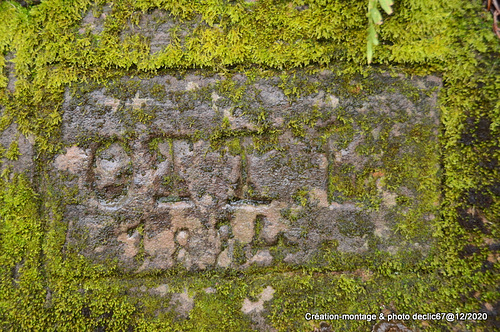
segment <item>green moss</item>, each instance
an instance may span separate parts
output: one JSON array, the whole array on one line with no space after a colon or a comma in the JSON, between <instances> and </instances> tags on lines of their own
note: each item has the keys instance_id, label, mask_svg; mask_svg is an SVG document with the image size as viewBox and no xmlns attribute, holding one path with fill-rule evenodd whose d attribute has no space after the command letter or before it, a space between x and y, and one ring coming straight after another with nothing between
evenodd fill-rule
<instances>
[{"instance_id":1,"label":"green moss","mask_svg":"<svg viewBox=\"0 0 500 332\"><path fill-rule=\"evenodd\" d=\"M290 103L296 101L297 99L305 97L318 92L318 88L320 85L320 81L311 81L302 73L298 73L295 71L287 73L286 72L280 75L280 83L278 83L278 87L280 87Z\"/></svg>"},{"instance_id":2,"label":"green moss","mask_svg":"<svg viewBox=\"0 0 500 332\"><path fill-rule=\"evenodd\" d=\"M2 235L1 262L1 296L0 300L2 329L23 331L36 329L51 330L55 321L59 322L58 329L64 331L74 329L83 329L100 326L126 325L128 321L126 315L133 313L133 308L118 299L117 288L110 287L99 281L99 269L94 270L80 258L67 253L71 258L66 261L62 260L61 247L64 243L64 228L60 230L61 206L57 206L58 198L53 196L65 192L46 188L45 197L36 195L25 176L15 176L10 182L1 178L2 183L0 197L1 202L0 217L0 231ZM43 210L50 211L52 218L48 220L40 217L40 203L50 196L51 202L47 200ZM85 293L77 291L81 285L76 279L91 276L94 280L87 282ZM90 311L87 317L82 311L86 306ZM113 312L112 316L102 317L107 312ZM11 287L14 282L17 287Z\"/></svg>"},{"instance_id":3,"label":"green moss","mask_svg":"<svg viewBox=\"0 0 500 332\"><path fill-rule=\"evenodd\" d=\"M133 99L137 94L140 88L140 80L128 80L118 79L109 83L106 89L105 94L110 96L119 100L124 100L124 101Z\"/></svg>"},{"instance_id":4,"label":"green moss","mask_svg":"<svg viewBox=\"0 0 500 332\"><path fill-rule=\"evenodd\" d=\"M11 143L8 149L5 154L5 157L10 160L17 160L20 155L21 155L19 150L18 143L17 139L14 139Z\"/></svg>"},{"instance_id":5,"label":"green moss","mask_svg":"<svg viewBox=\"0 0 500 332\"><path fill-rule=\"evenodd\" d=\"M361 237L372 233L374 228L373 223L368 220L367 216L361 213L357 212L347 218L340 218L338 222L338 227L340 233L350 237Z\"/></svg>"},{"instance_id":6,"label":"green moss","mask_svg":"<svg viewBox=\"0 0 500 332\"><path fill-rule=\"evenodd\" d=\"M333 166L329 179L329 192L332 194L331 199L340 203L341 203L347 200L351 200L368 203L371 199L376 200L378 196L376 185L376 177L372 175L376 171L372 168L366 167L359 171L356 170L354 165L346 163L338 166Z\"/></svg>"},{"instance_id":7,"label":"green moss","mask_svg":"<svg viewBox=\"0 0 500 332\"><path fill-rule=\"evenodd\" d=\"M241 265L245 263L247 261L246 256L246 255L243 244L242 245L239 241L235 241L232 256L233 254L233 260L236 264Z\"/></svg>"},{"instance_id":8,"label":"green moss","mask_svg":"<svg viewBox=\"0 0 500 332\"><path fill-rule=\"evenodd\" d=\"M260 237L262 231L264 226L265 221L264 219L265 217L261 215L258 215L255 220L254 223L254 234L252 242L253 245L259 247L257 246L262 246L264 243Z\"/></svg>"},{"instance_id":9,"label":"green moss","mask_svg":"<svg viewBox=\"0 0 500 332\"><path fill-rule=\"evenodd\" d=\"M165 87L163 85L156 83L150 88L152 89L149 90L153 98L160 101L165 99L167 95Z\"/></svg>"},{"instance_id":10,"label":"green moss","mask_svg":"<svg viewBox=\"0 0 500 332\"><path fill-rule=\"evenodd\" d=\"M218 81L215 86L217 92L219 92L223 96L231 100L233 104L238 104L242 99L246 90L246 86L243 84L239 84L230 77L223 79Z\"/></svg>"},{"instance_id":11,"label":"green moss","mask_svg":"<svg viewBox=\"0 0 500 332\"><path fill-rule=\"evenodd\" d=\"M308 204L310 198L309 197L309 190L306 189L308 188L302 188L298 190L292 195L292 197L296 203L304 207Z\"/></svg>"},{"instance_id":12,"label":"green moss","mask_svg":"<svg viewBox=\"0 0 500 332\"><path fill-rule=\"evenodd\" d=\"M185 180L175 173L170 175L165 175L162 180L161 185L164 186L165 190L172 195L168 197L164 197L160 200L163 202L172 201L177 201L181 200L181 197L184 192L184 188L186 185Z\"/></svg>"},{"instance_id":13,"label":"green moss","mask_svg":"<svg viewBox=\"0 0 500 332\"><path fill-rule=\"evenodd\" d=\"M244 153L244 150L242 146L241 145L241 139L239 138L235 138L231 140L227 143L227 146L230 154L235 155L240 155Z\"/></svg>"},{"instance_id":14,"label":"green moss","mask_svg":"<svg viewBox=\"0 0 500 332\"><path fill-rule=\"evenodd\" d=\"M401 67L410 74L438 72L445 82L440 97L443 131L440 137L442 160L435 159L438 151L426 124L414 127L404 134L411 135L417 148L400 160L403 142L389 137L386 128L357 148L358 154L382 154L383 169L374 164L362 170L338 170L330 165L330 200L336 196L377 207L372 173L383 172L382 188L395 192L401 210L392 211L401 233L411 238L432 223L436 244L428 258L402 253L393 257L378 252L364 257L339 253L327 247L321 254L321 264L299 270L280 265L244 276L199 274L185 279L180 271L160 275L180 289L187 284L197 293L197 301L189 320L155 312L161 305L161 299L133 299L123 293L123 275L114 274L112 267L92 266L76 253L64 248L66 225L62 217L65 205L73 199L40 172L36 192L25 177L11 174L13 180L1 179L0 198L1 263L0 322L2 330L98 330L121 331L132 327L138 330L252 330L250 320L240 312L244 297L253 296L268 282L277 290L272 301L265 304L267 321L278 330L311 330L319 324L303 320L304 312L380 312L382 306L396 312L438 312L445 311L476 312L498 302L499 264L487 265L487 239L498 238L499 202L497 192L499 173L493 162L498 157L498 44L491 30L491 15L481 8L481 1L441 1L420 0L397 2L378 30L380 44L375 50L374 63ZM61 103L66 86L85 81L108 82L110 78L156 72L162 69L208 68L226 72L230 66L246 71L248 82L258 80L260 73L253 66L276 69L344 64L336 73L365 74L366 3L358 1L232 2L155 1L114 1L99 38L77 30L82 17L92 5L98 17L106 2L80 0L64 3L48 0L26 10L10 0L0 3L0 78L1 130L15 122L23 135L32 134L40 163L60 148ZM141 13L157 7L171 16L177 24L173 30L188 32L163 50L152 54L144 37L130 35L127 28L139 22ZM366 134L374 120L369 117L353 119L339 108L334 126L324 131L324 139L334 139L337 150L347 149L358 129ZM318 85L290 72L278 83L291 101L316 92ZM279 134L258 111L246 109L249 115L253 111L259 132L252 137L258 151L277 147L267 142ZM340 96L350 94L363 98L379 90L361 77L355 80L346 79L344 91L326 91ZM491 330L490 322L455 322L433 321L428 329ZM231 154L241 152L226 120L213 136L214 147L221 148L229 141ZM236 103L244 103L248 91L228 78L218 88ZM434 221L424 221L423 216L436 212L438 197L434 175L440 162L443 166L441 216ZM6 53L15 54L16 90L7 92ZM335 330L369 330L373 324L363 321L331 321ZM137 93L135 85L116 82L108 90L114 95L132 99ZM156 99L176 98L183 108L192 107L189 94L164 95L159 87L152 86L151 95ZM292 118L288 125L296 136L303 137L312 120ZM480 253L469 257L461 257L465 239L481 247ZM411 87L401 87L409 100L418 100L423 92ZM131 123L152 121L149 113L131 113ZM387 123L408 121L407 112L398 112ZM404 183L414 192L413 198L396 190ZM218 292L213 297L200 289L214 285ZM475 191L483 190L490 199L484 205ZM193 19L201 22L196 30L187 28ZM486 128L479 128L480 119L489 119ZM13 146L9 157L15 160L18 154ZM277 248L273 253L278 261L283 258ZM411 322L412 327L422 327L420 322ZM278 248L286 243L281 237Z\"/></svg>"},{"instance_id":15,"label":"green moss","mask_svg":"<svg viewBox=\"0 0 500 332\"><path fill-rule=\"evenodd\" d=\"M280 215L284 218L292 222L293 223L295 222L299 219L300 215L300 210L296 209L289 208L285 208L281 210L280 211ZM307 199L306 202L307 204Z\"/></svg>"}]
</instances>

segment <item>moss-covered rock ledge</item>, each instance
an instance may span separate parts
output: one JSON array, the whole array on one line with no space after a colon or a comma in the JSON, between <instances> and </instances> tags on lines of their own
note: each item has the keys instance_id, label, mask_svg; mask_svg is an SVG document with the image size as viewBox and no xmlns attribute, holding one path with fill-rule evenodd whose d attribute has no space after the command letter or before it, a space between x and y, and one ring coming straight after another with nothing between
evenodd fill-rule
<instances>
[{"instance_id":1,"label":"moss-covered rock ledge","mask_svg":"<svg viewBox=\"0 0 500 332\"><path fill-rule=\"evenodd\" d=\"M396 0L393 13L377 28L379 42L371 66L366 65L367 5L364 1L252 1L44 0L0 3L0 330L12 331L385 331L391 326L403 331L491 331L499 328L499 185L499 44L491 30L492 18L479 1ZM412 314L452 313L455 320L418 320ZM388 314L399 315L397 322L387 322ZM332 319L341 314L354 315L352 319ZM467 312L481 314L462 318Z\"/></svg>"}]
</instances>

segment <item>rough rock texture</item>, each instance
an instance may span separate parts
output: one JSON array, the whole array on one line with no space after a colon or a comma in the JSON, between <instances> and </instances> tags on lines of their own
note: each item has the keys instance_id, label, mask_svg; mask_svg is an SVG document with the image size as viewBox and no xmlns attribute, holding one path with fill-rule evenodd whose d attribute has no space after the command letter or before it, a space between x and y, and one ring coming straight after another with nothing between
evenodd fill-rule
<instances>
[{"instance_id":1,"label":"rough rock texture","mask_svg":"<svg viewBox=\"0 0 500 332\"><path fill-rule=\"evenodd\" d=\"M31 177L33 176L34 166L33 160L34 154L33 145L34 141L32 137L26 137L19 132L16 124L12 124L0 133L0 171L9 171L13 173L24 173Z\"/></svg>"},{"instance_id":2,"label":"rough rock texture","mask_svg":"<svg viewBox=\"0 0 500 332\"><path fill-rule=\"evenodd\" d=\"M260 294L257 301L253 303L249 298L245 298L241 309L244 314L249 315L253 323L253 329L260 331L277 331L276 329L270 326L266 323L265 319L262 314L265 310L264 306L265 302L271 301L273 299L273 295L275 291L271 286L267 286Z\"/></svg>"},{"instance_id":3,"label":"rough rock texture","mask_svg":"<svg viewBox=\"0 0 500 332\"><path fill-rule=\"evenodd\" d=\"M66 175L67 187L77 186L79 190L78 203L68 206L64 219L68 222L67 247L95 260L116 259L126 271L164 270L179 265L195 270L213 267L246 268L252 265L267 266L277 261L299 264L309 261L325 247L358 254L376 249L392 252L409 248L425 251L428 239L425 234L402 236L397 221L410 214L422 225L432 217L432 207L420 213L421 178L436 178L437 166L435 156L438 117L435 101L435 90L441 82L433 77L402 80L384 75L373 76L369 92L361 93L359 84L354 80L346 84L330 71L314 75L299 74L307 92L300 96L286 95L286 81L274 76L253 80L240 74L227 78L217 75L205 77L192 73L138 79L123 77L105 85L91 84L66 91L62 133L67 148L54 158L52 166L55 172ZM403 160L410 163L421 161L426 168L415 174L395 166ZM421 148L424 141L430 151Z\"/></svg>"}]
</instances>

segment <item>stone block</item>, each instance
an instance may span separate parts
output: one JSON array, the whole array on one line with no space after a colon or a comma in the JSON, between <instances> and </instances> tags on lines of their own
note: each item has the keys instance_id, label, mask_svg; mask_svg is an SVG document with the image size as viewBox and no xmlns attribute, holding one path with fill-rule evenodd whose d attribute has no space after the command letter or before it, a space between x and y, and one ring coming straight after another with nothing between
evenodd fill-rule
<instances>
[{"instance_id":1,"label":"stone block","mask_svg":"<svg viewBox=\"0 0 500 332\"><path fill-rule=\"evenodd\" d=\"M327 246L332 250L361 254L375 248L393 253L408 247L426 253L430 231L419 235L398 234L398 223L404 223L405 211L414 211L412 222L425 228L437 207L425 195L432 191L419 185L420 181L437 186L439 182L433 180L439 167L437 153L437 113L434 94L426 92L439 84L423 78L410 81L416 93L411 96L397 90L401 79L382 75L373 75L374 89L366 93L340 85L330 74L298 75L297 79L307 81L316 88L295 99L284 95L279 76L251 80L243 74L223 78L218 75L204 76L192 71L183 76L166 75L143 79L125 77L84 92L66 92L62 133L65 149L55 156L52 165L54 172L70 173L79 179L66 180L67 186L78 183L80 204L68 210L64 217L68 222L68 245L80 246L82 254L98 260L116 256L125 270L135 272L167 269L179 265L191 270L202 270L215 267L244 269L252 265L264 267L275 263L275 251L289 264L304 264ZM227 90L227 85L239 90L238 97ZM419 162L426 166L413 169Z\"/></svg>"}]
</instances>

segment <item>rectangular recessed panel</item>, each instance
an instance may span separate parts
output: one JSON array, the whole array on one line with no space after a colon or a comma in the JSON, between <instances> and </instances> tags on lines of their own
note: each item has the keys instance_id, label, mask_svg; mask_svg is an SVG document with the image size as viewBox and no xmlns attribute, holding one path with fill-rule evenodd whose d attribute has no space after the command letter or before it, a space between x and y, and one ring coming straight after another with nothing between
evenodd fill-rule
<instances>
[{"instance_id":1,"label":"rectangular recessed panel","mask_svg":"<svg viewBox=\"0 0 500 332\"><path fill-rule=\"evenodd\" d=\"M165 75L142 79L123 77L103 85L81 86L65 94L62 136L68 149L54 159L53 167L58 171L71 173L67 185L78 185L80 202L68 207L65 218L69 223L67 248L74 248L96 261L115 257L127 271L162 270L180 266L196 270L212 267L245 268L253 264L265 266L284 261L289 264L322 264L313 260L324 248L361 255L379 250L391 253L410 250L426 253L431 244L432 226L439 200L439 162L437 138L439 125L436 96L441 83L436 77L407 78L376 73L365 79L340 76L326 70L316 74L297 72L290 74L277 73L253 79L245 74L202 76L195 72L182 76Z\"/></svg>"}]
</instances>

